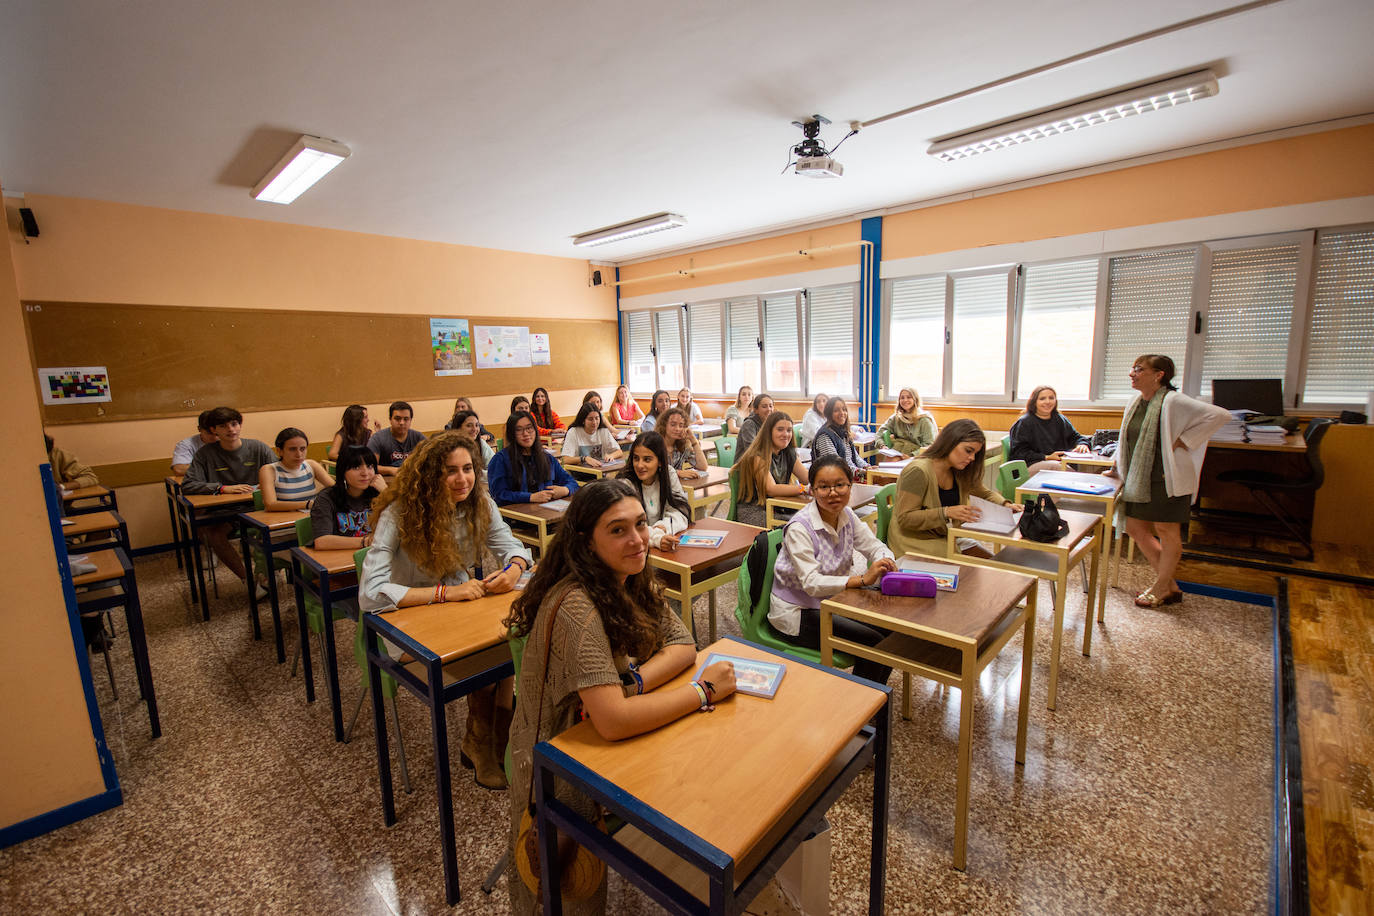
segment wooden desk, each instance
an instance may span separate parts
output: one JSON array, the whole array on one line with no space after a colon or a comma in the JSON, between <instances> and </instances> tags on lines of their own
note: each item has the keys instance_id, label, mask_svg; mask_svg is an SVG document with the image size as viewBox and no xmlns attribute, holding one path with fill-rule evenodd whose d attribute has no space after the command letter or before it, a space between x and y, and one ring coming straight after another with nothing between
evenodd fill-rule
<instances>
[{"instance_id":1,"label":"wooden desk","mask_svg":"<svg viewBox=\"0 0 1374 916\"><path fill-rule=\"evenodd\" d=\"M550 508L544 503L522 503L499 507L500 514L508 521L533 526L534 532L511 525L512 533L518 540L537 549L542 558L553 535L552 529L561 519L566 510L562 508ZM571 499L571 495L563 499Z\"/></svg>"},{"instance_id":2,"label":"wooden desk","mask_svg":"<svg viewBox=\"0 0 1374 916\"><path fill-rule=\"evenodd\" d=\"M782 522L774 518L774 510L778 508L788 508L798 512L813 500L813 496L798 496L771 497L766 500L766 524L769 529L779 526ZM850 509L856 510L861 507L875 502L877 494L881 487L868 484L853 484L848 505ZM876 514L873 521L876 525Z\"/></svg>"},{"instance_id":3,"label":"wooden desk","mask_svg":"<svg viewBox=\"0 0 1374 916\"><path fill-rule=\"evenodd\" d=\"M705 510L712 504L729 499L728 481L730 469L708 464L705 476L680 480L689 502L689 520L697 520L699 509Z\"/></svg>"},{"instance_id":4,"label":"wooden desk","mask_svg":"<svg viewBox=\"0 0 1374 916\"><path fill-rule=\"evenodd\" d=\"M238 514L242 532L240 544L249 585L247 589L254 639L262 639L250 543L255 536L266 560L267 587L274 628L278 664L285 663L284 644L281 622L279 598L272 555L274 551L288 550L296 545L295 525L300 519L310 517L307 510L294 509L286 511L257 510Z\"/></svg>"},{"instance_id":5,"label":"wooden desk","mask_svg":"<svg viewBox=\"0 0 1374 916\"><path fill-rule=\"evenodd\" d=\"M1275 444L1248 442L1241 439L1212 437L1208 444L1208 449L1229 449L1251 451L1287 453L1292 454L1305 454L1307 448L1306 441L1300 433L1285 434L1283 443Z\"/></svg>"},{"instance_id":6,"label":"wooden desk","mask_svg":"<svg viewBox=\"0 0 1374 916\"><path fill-rule=\"evenodd\" d=\"M1099 578L1098 608L1104 607L1108 580L1112 574L1115 561L1115 574L1119 579L1121 538L1116 535L1115 522L1121 491L1124 486L1124 480L1083 472L1041 471L1015 489L1015 502L1025 502L1025 496L1037 496L1042 493L1049 494L1059 509L1101 514L1105 521L1107 538L1107 564ZM1110 485L1112 489L1106 494L1076 493L1045 486L1056 481L1081 482Z\"/></svg>"},{"instance_id":7,"label":"wooden desk","mask_svg":"<svg viewBox=\"0 0 1374 916\"><path fill-rule=\"evenodd\" d=\"M446 898L451 907L460 900L449 753L445 704L514 674L503 621L518 590L466 602L450 602L400 609L383 614L368 613L363 616L376 736L384 823L390 827L396 820L380 672L385 672L422 701L430 709ZM381 648L381 640L393 646L415 661L404 665Z\"/></svg>"},{"instance_id":8,"label":"wooden desk","mask_svg":"<svg viewBox=\"0 0 1374 916\"><path fill-rule=\"evenodd\" d=\"M77 606L80 611L101 611L122 605L140 693L147 707L153 739L161 736L160 721L152 676L145 629L133 565L124 549L116 548L88 554L88 559L97 567L94 572L73 576L72 583L76 591Z\"/></svg>"},{"instance_id":9,"label":"wooden desk","mask_svg":"<svg viewBox=\"0 0 1374 916\"><path fill-rule=\"evenodd\" d=\"M575 837L663 907L673 912L739 913L818 824L828 809L871 759L874 767L869 913L883 913L888 801L889 689L728 637L698 653L698 663L665 685L665 690L684 685L711 650L785 664L787 671L774 700L738 695L722 700L712 713L690 714L646 734L613 743L602 739L586 721L535 747L533 776L540 837L554 844L556 828ZM602 833L553 796L556 777L624 819L628 826L614 836ZM699 896L643 857L638 840L703 875L709 890ZM559 913L557 858L546 850L541 859L545 913Z\"/></svg>"},{"instance_id":10,"label":"wooden desk","mask_svg":"<svg viewBox=\"0 0 1374 916\"><path fill-rule=\"evenodd\" d=\"M1067 452L1062 460L1065 464L1078 467L1104 469L1112 467L1115 462L1114 458L1106 457L1093 453L1079 453Z\"/></svg>"},{"instance_id":11,"label":"wooden desk","mask_svg":"<svg viewBox=\"0 0 1374 916\"><path fill-rule=\"evenodd\" d=\"M900 462L902 467L890 468L881 468L875 465L869 467L866 473L866 484L879 487L896 482L907 465L914 459L909 458Z\"/></svg>"},{"instance_id":12,"label":"wooden desk","mask_svg":"<svg viewBox=\"0 0 1374 916\"><path fill-rule=\"evenodd\" d=\"M64 513L69 516L101 511L106 509L117 511L117 498L114 490L98 485L94 486L60 491ZM83 505L76 505L93 499L94 503Z\"/></svg>"},{"instance_id":13,"label":"wooden desk","mask_svg":"<svg viewBox=\"0 0 1374 916\"><path fill-rule=\"evenodd\" d=\"M665 596L680 601L683 622L695 638L694 617L691 610L694 597L704 593L709 595L709 642L716 640L716 613L715 588L736 579L739 566L756 537L763 529L723 519L712 518L689 526L688 530L717 530L726 532L726 538L718 548L678 548L673 551L650 549L649 564L672 581L665 591Z\"/></svg>"},{"instance_id":14,"label":"wooden desk","mask_svg":"<svg viewBox=\"0 0 1374 916\"><path fill-rule=\"evenodd\" d=\"M63 518L60 525L61 531L68 544L69 550L72 546L71 539L80 536L104 535L107 539L78 544L78 553L93 553L118 548L129 549L129 537L126 523L118 513L108 510L101 510Z\"/></svg>"},{"instance_id":15,"label":"wooden desk","mask_svg":"<svg viewBox=\"0 0 1374 916\"><path fill-rule=\"evenodd\" d=\"M251 507L253 499L252 494L200 494L190 495L180 492L177 497L188 538L188 560L187 571L192 600L199 599L203 620L209 621L209 607L204 578L204 563L196 534L200 528L223 523L238 524L237 515L245 505Z\"/></svg>"},{"instance_id":16,"label":"wooden desk","mask_svg":"<svg viewBox=\"0 0 1374 916\"><path fill-rule=\"evenodd\" d=\"M564 463L564 467L571 474L581 477L592 479L599 479L606 476L614 476L626 467L626 459L622 458L604 463L601 467L595 467L579 464Z\"/></svg>"},{"instance_id":17,"label":"wooden desk","mask_svg":"<svg viewBox=\"0 0 1374 916\"><path fill-rule=\"evenodd\" d=\"M322 635L327 681L336 742L344 741L340 685L338 676L336 639L333 629L332 603L356 596L359 587L354 560L355 549L324 550L295 546L291 551L301 657L306 688L307 702L314 702L315 696L304 591L310 590L321 603L324 626Z\"/></svg>"},{"instance_id":18,"label":"wooden desk","mask_svg":"<svg viewBox=\"0 0 1374 916\"><path fill-rule=\"evenodd\" d=\"M1085 612L1083 655L1089 656L1093 623L1093 599L1096 592L1102 541L1105 528L1103 516L1065 509L1060 511L1061 518L1069 524L1069 531L1055 542L1045 543L1024 539L1018 529L1006 535L948 526L948 555L957 557L962 564L1008 569L1051 581L1054 591L1054 610L1050 676L1047 707L1056 709L1057 686L1064 621L1064 610L1070 570L1082 560L1086 551L1091 553L1090 573L1085 586L1088 596ZM990 559L959 554L955 544L958 537L971 537L993 545L996 555ZM921 554L909 553L909 557L919 560L929 560ZM1098 606L1098 619L1103 620L1103 608Z\"/></svg>"},{"instance_id":19,"label":"wooden desk","mask_svg":"<svg viewBox=\"0 0 1374 916\"><path fill-rule=\"evenodd\" d=\"M969 566L961 571L958 589L952 592L941 591L935 598L903 598L864 589L849 589L820 604L821 663L829 666L836 649L945 684L961 690L954 847L954 866L961 871L965 868L973 709L979 673L995 658L1020 627L1024 627L1021 686L1015 761L1024 766L1036 613L1036 579L1016 573ZM892 631L893 635L872 647L834 637L833 627L834 614ZM903 717L910 719L910 709L904 701ZM1025 607L1016 606L1024 597Z\"/></svg>"}]
</instances>

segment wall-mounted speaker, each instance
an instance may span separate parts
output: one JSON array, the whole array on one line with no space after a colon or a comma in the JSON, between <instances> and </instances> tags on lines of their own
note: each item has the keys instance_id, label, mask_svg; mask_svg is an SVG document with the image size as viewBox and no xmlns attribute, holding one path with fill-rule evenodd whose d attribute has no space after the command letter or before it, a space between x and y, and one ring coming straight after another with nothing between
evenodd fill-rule
<instances>
[{"instance_id":1,"label":"wall-mounted speaker","mask_svg":"<svg viewBox=\"0 0 1374 916\"><path fill-rule=\"evenodd\" d=\"M602 283L602 274L600 270L593 270L592 274L591 285L594 286L600 286Z\"/></svg>"},{"instance_id":2,"label":"wall-mounted speaker","mask_svg":"<svg viewBox=\"0 0 1374 916\"><path fill-rule=\"evenodd\" d=\"M26 238L38 237L40 233L39 228L31 208L23 207L18 210L21 220L23 233Z\"/></svg>"}]
</instances>

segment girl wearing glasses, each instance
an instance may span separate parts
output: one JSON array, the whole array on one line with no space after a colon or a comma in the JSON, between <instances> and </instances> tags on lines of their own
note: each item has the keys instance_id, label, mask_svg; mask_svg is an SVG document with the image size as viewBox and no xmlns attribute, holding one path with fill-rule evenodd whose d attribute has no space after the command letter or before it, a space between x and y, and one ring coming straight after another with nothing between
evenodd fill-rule
<instances>
[{"instance_id":1,"label":"girl wearing glasses","mask_svg":"<svg viewBox=\"0 0 1374 916\"><path fill-rule=\"evenodd\" d=\"M875 585L885 572L896 570L892 553L848 507L852 485L848 467L837 455L817 458L810 467L811 491L815 498L786 525L775 567L768 618L769 624L782 640L813 650L820 647L819 609L821 601L847 589ZM873 646L889 635L883 630L838 617L833 619L835 637ZM873 661L857 660L854 674L884 685L892 670Z\"/></svg>"},{"instance_id":2,"label":"girl wearing glasses","mask_svg":"<svg viewBox=\"0 0 1374 916\"><path fill-rule=\"evenodd\" d=\"M492 458L487 471L491 493L498 505L529 503L542 503L569 496L578 486L560 462L539 444L537 422L529 412L522 411L509 416L506 426L506 446Z\"/></svg>"}]
</instances>

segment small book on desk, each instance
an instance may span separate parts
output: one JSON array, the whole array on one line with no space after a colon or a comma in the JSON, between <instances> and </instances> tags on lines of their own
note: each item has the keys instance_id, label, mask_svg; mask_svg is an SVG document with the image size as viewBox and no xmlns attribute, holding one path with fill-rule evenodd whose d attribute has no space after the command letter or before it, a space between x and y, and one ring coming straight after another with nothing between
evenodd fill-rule
<instances>
[{"instance_id":1,"label":"small book on desk","mask_svg":"<svg viewBox=\"0 0 1374 916\"><path fill-rule=\"evenodd\" d=\"M976 521L959 523L958 528L998 534L1009 534L1017 528L1018 520L1010 507L995 504L978 496L971 496L969 506L979 511L979 517Z\"/></svg>"},{"instance_id":2,"label":"small book on desk","mask_svg":"<svg viewBox=\"0 0 1374 916\"><path fill-rule=\"evenodd\" d=\"M678 536L678 547L702 548L713 549L719 547L725 539L727 532L718 530L689 530Z\"/></svg>"},{"instance_id":3,"label":"small book on desk","mask_svg":"<svg viewBox=\"0 0 1374 916\"><path fill-rule=\"evenodd\" d=\"M1057 478L1040 483L1043 488L1073 493L1096 495L1102 495L1110 493L1115 489L1113 484L1085 479L1069 479Z\"/></svg>"},{"instance_id":4,"label":"small book on desk","mask_svg":"<svg viewBox=\"0 0 1374 916\"><path fill-rule=\"evenodd\" d=\"M959 570L957 566L916 559L911 557L903 557L896 564L899 571L920 573L931 576L936 580L937 588L941 590L952 591L957 590L959 578Z\"/></svg>"},{"instance_id":5,"label":"small book on desk","mask_svg":"<svg viewBox=\"0 0 1374 916\"><path fill-rule=\"evenodd\" d=\"M786 665L761 660L744 658L713 652L704 661L693 677L694 680L702 680L705 669L719 661L728 661L733 663L735 671L737 693L769 699L774 697L786 672Z\"/></svg>"},{"instance_id":6,"label":"small book on desk","mask_svg":"<svg viewBox=\"0 0 1374 916\"><path fill-rule=\"evenodd\" d=\"M551 500L543 504L547 508L559 511L566 511L570 504L568 497L559 499Z\"/></svg>"}]
</instances>

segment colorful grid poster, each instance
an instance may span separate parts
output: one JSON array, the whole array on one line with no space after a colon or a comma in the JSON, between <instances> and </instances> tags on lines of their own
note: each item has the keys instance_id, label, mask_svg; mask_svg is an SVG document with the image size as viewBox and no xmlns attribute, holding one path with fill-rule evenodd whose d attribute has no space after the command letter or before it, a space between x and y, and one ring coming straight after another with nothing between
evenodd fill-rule
<instances>
[{"instance_id":1,"label":"colorful grid poster","mask_svg":"<svg viewBox=\"0 0 1374 916\"><path fill-rule=\"evenodd\" d=\"M40 368L38 373L43 403L47 405L56 405L112 401L108 369L103 366Z\"/></svg>"},{"instance_id":2,"label":"colorful grid poster","mask_svg":"<svg viewBox=\"0 0 1374 916\"><path fill-rule=\"evenodd\" d=\"M476 367L485 369L506 368L527 368L531 367L530 335L527 327L503 326L475 326Z\"/></svg>"},{"instance_id":3,"label":"colorful grid poster","mask_svg":"<svg viewBox=\"0 0 1374 916\"><path fill-rule=\"evenodd\" d=\"M472 353L472 339L469 333L469 325L467 319L430 318L430 341L435 376L452 376L471 375L473 370Z\"/></svg>"}]
</instances>

